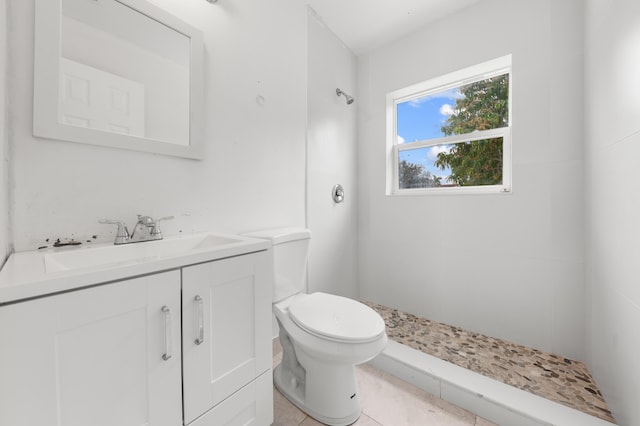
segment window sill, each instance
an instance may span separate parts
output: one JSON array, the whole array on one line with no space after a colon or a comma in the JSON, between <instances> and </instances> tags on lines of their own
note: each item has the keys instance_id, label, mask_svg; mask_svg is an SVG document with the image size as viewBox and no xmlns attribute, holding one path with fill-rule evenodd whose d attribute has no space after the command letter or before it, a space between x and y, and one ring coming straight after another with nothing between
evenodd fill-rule
<instances>
[{"instance_id":1,"label":"window sill","mask_svg":"<svg viewBox=\"0 0 640 426\"><path fill-rule=\"evenodd\" d=\"M431 188L409 189L405 189L395 190L385 195L390 196L398 196L402 197L423 196L454 195L471 195L502 194L512 194L512 188L502 185L491 185L493 186L471 187Z\"/></svg>"}]
</instances>

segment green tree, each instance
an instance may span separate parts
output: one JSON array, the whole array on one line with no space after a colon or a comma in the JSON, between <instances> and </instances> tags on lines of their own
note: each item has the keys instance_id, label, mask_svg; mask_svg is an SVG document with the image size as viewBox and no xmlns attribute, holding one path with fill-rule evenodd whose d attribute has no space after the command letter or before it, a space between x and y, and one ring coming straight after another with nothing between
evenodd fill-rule
<instances>
[{"instance_id":1,"label":"green tree","mask_svg":"<svg viewBox=\"0 0 640 426\"><path fill-rule=\"evenodd\" d=\"M433 175L428 171L424 169L424 166L406 161L405 159L399 162L399 187L403 189L424 188L440 186L441 182L441 178Z\"/></svg>"},{"instance_id":2,"label":"green tree","mask_svg":"<svg viewBox=\"0 0 640 426\"><path fill-rule=\"evenodd\" d=\"M445 136L464 134L479 130L486 130L508 126L508 99L509 85L508 74L464 85L460 89L462 97L456 100L453 114L449 116L445 124L441 129ZM503 150L501 137L484 140L454 144L448 152L439 153L435 165L444 170L449 167L452 173L447 179L460 186L491 185L502 183Z\"/></svg>"}]
</instances>

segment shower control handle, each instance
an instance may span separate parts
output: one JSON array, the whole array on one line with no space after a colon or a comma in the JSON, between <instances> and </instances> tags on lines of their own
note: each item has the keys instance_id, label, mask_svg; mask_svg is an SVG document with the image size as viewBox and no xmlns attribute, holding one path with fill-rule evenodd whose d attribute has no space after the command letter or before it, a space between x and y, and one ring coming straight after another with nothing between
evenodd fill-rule
<instances>
[{"instance_id":1,"label":"shower control handle","mask_svg":"<svg viewBox=\"0 0 640 426\"><path fill-rule=\"evenodd\" d=\"M344 200L345 194L344 196L344 191L343 187L339 184L337 184L333 187L332 191L332 195L333 201L337 204L342 203Z\"/></svg>"}]
</instances>

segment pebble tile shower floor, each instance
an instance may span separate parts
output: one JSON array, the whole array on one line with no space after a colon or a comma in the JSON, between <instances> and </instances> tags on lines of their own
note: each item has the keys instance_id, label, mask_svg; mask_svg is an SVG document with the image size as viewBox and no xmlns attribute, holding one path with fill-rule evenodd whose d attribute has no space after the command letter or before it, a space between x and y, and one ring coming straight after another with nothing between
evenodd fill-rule
<instances>
[{"instance_id":1,"label":"pebble tile shower floor","mask_svg":"<svg viewBox=\"0 0 640 426\"><path fill-rule=\"evenodd\" d=\"M553 354L515 344L505 340L494 338L423 318L381 305L364 302L378 312L385 320L388 337L395 341L488 377L613 423L614 419L586 366L582 363Z\"/></svg>"}]
</instances>

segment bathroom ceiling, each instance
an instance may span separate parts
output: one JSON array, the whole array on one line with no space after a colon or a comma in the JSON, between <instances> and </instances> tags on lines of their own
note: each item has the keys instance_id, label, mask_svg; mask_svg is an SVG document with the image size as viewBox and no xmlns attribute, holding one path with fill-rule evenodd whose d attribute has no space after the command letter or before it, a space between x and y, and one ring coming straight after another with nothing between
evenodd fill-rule
<instances>
[{"instance_id":1,"label":"bathroom ceiling","mask_svg":"<svg viewBox=\"0 0 640 426\"><path fill-rule=\"evenodd\" d=\"M362 54L402 37L441 18L478 2L480 0L308 0L307 2L329 28L356 54Z\"/></svg>"}]
</instances>

